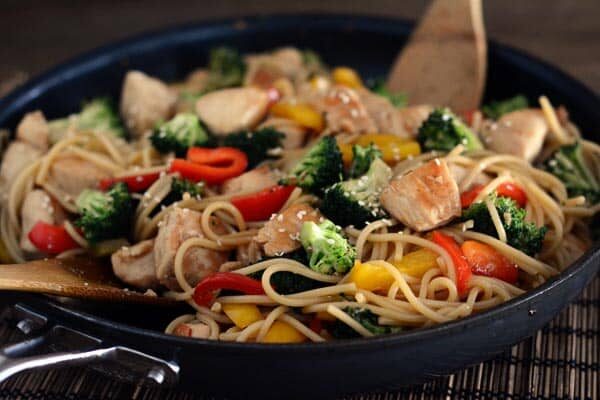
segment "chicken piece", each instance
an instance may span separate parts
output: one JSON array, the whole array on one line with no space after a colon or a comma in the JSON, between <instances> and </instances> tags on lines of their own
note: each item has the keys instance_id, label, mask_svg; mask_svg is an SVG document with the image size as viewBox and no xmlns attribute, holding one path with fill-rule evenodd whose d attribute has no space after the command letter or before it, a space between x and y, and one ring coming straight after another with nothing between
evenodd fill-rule
<instances>
[{"instance_id":1,"label":"chicken piece","mask_svg":"<svg viewBox=\"0 0 600 400\"><path fill-rule=\"evenodd\" d=\"M23 170L25 168L42 156L42 152L26 142L16 141L9 144L8 148L4 154L0 168L0 177L8 187L13 181Z\"/></svg>"},{"instance_id":2,"label":"chicken piece","mask_svg":"<svg viewBox=\"0 0 600 400\"><path fill-rule=\"evenodd\" d=\"M267 166L262 166L249 171L237 177L229 179L222 184L222 193L225 195L229 195L239 193L251 193L258 192L264 189L277 185L278 180L276 174Z\"/></svg>"},{"instance_id":3,"label":"chicken piece","mask_svg":"<svg viewBox=\"0 0 600 400\"><path fill-rule=\"evenodd\" d=\"M91 162L75 156L63 156L55 160L50 168L48 182L63 192L74 199L85 189L90 189L97 188L99 183L103 179L110 178L110 174Z\"/></svg>"},{"instance_id":4,"label":"chicken piece","mask_svg":"<svg viewBox=\"0 0 600 400\"><path fill-rule=\"evenodd\" d=\"M450 173L454 180L459 185L466 176L470 173L470 169L465 168L460 165L451 162L448 166ZM475 176L473 180L468 187L464 188L466 190L470 189L472 186L479 185L487 185L491 181L491 177L487 174L483 172L478 172Z\"/></svg>"},{"instance_id":5,"label":"chicken piece","mask_svg":"<svg viewBox=\"0 0 600 400\"><path fill-rule=\"evenodd\" d=\"M34 111L36 112L27 113L23 118L17 127L16 133L17 139L32 145L34 147L43 152L47 152L48 148L49 126L42 112L40 111Z\"/></svg>"},{"instance_id":6,"label":"chicken piece","mask_svg":"<svg viewBox=\"0 0 600 400\"><path fill-rule=\"evenodd\" d=\"M178 249L184 241L190 238L204 238L200 221L201 213L187 209L175 208L165 216L160 225L154 246L154 257L156 265L156 276L160 283L172 290L181 290L175 277L174 268L175 257ZM183 272L188 283L193 286L210 273L216 272L221 265L228 260L229 252L212 250L200 247L192 247L185 254L183 258ZM212 222L214 231L219 234L227 233L225 228L219 220L213 218Z\"/></svg>"},{"instance_id":7,"label":"chicken piece","mask_svg":"<svg viewBox=\"0 0 600 400\"><path fill-rule=\"evenodd\" d=\"M156 277L153 249L154 245L154 239L149 239L138 243L130 247L124 247L112 254L111 259L114 274L121 280L127 284L140 289L156 289L159 283Z\"/></svg>"},{"instance_id":8,"label":"chicken piece","mask_svg":"<svg viewBox=\"0 0 600 400\"><path fill-rule=\"evenodd\" d=\"M244 81L245 86L256 86L265 89L271 88L278 79L285 78L296 81L307 75L301 52L294 48L288 47L276 50L270 54L259 54L246 56L245 61L247 66L247 70Z\"/></svg>"},{"instance_id":9,"label":"chicken piece","mask_svg":"<svg viewBox=\"0 0 600 400\"><path fill-rule=\"evenodd\" d=\"M207 339L210 334L210 327L202 322L191 322L187 323L183 323L179 325L173 330L173 334L177 336L190 337L202 339Z\"/></svg>"},{"instance_id":10,"label":"chicken piece","mask_svg":"<svg viewBox=\"0 0 600 400\"><path fill-rule=\"evenodd\" d=\"M489 149L499 153L510 154L524 159L530 162L540 153L546 136L549 130L545 117L541 110L535 109L525 109L511 112L504 115L495 122L487 122L483 125L482 134L484 145Z\"/></svg>"},{"instance_id":11,"label":"chicken piece","mask_svg":"<svg viewBox=\"0 0 600 400\"><path fill-rule=\"evenodd\" d=\"M355 90L340 85L336 85L331 88L325 96L313 103L320 112L325 113L325 117L328 130L336 134L341 133L357 134L360 133L377 133L377 127Z\"/></svg>"},{"instance_id":12,"label":"chicken piece","mask_svg":"<svg viewBox=\"0 0 600 400\"><path fill-rule=\"evenodd\" d=\"M236 250L236 260L242 263L243 267L257 262L262 258L261 247L257 242L251 241L246 245L238 246Z\"/></svg>"},{"instance_id":13,"label":"chicken piece","mask_svg":"<svg viewBox=\"0 0 600 400\"><path fill-rule=\"evenodd\" d=\"M301 148L304 144L308 130L296 122L290 119L274 117L269 117L265 122L261 124L259 128L271 127L286 136L281 140L282 148L288 150Z\"/></svg>"},{"instance_id":14,"label":"chicken piece","mask_svg":"<svg viewBox=\"0 0 600 400\"><path fill-rule=\"evenodd\" d=\"M261 228L254 239L254 241L261 245L264 251L267 256L279 256L297 249L301 246L299 237L302 226L304 222L318 222L322 217L318 211L306 204L296 204L291 206L270 220Z\"/></svg>"},{"instance_id":15,"label":"chicken piece","mask_svg":"<svg viewBox=\"0 0 600 400\"><path fill-rule=\"evenodd\" d=\"M399 115L403 125L404 129L409 135L409 137L414 138L417 134L419 129L423 122L427 119L429 115L434 109L431 105L414 105L399 109L397 112Z\"/></svg>"},{"instance_id":16,"label":"chicken piece","mask_svg":"<svg viewBox=\"0 0 600 400\"><path fill-rule=\"evenodd\" d=\"M43 222L54 225L62 223L66 218L65 212L59 204L54 200L43 190L36 189L30 192L26 195L21 208L21 214L22 228L20 242L20 246L24 251L37 254L38 250L29 240L28 235L37 222Z\"/></svg>"},{"instance_id":17,"label":"chicken piece","mask_svg":"<svg viewBox=\"0 0 600 400\"><path fill-rule=\"evenodd\" d=\"M414 136L406 130L401 115L396 107L394 107L390 101L384 97L365 89L356 89L367 111L376 124L378 133L392 134L404 138L411 138Z\"/></svg>"},{"instance_id":18,"label":"chicken piece","mask_svg":"<svg viewBox=\"0 0 600 400\"><path fill-rule=\"evenodd\" d=\"M177 98L174 92L163 82L138 71L129 71L126 76L123 84L121 98L120 110L124 121L129 130L134 136L139 137L154 127L156 123L162 120L168 120L172 115L175 109Z\"/></svg>"},{"instance_id":19,"label":"chicken piece","mask_svg":"<svg viewBox=\"0 0 600 400\"><path fill-rule=\"evenodd\" d=\"M427 231L442 225L454 218L461 215L461 207L459 189L445 161L435 159L402 176L391 181L388 187L383 190L380 199L382 206L393 216L410 228L419 231Z\"/></svg>"},{"instance_id":20,"label":"chicken piece","mask_svg":"<svg viewBox=\"0 0 600 400\"><path fill-rule=\"evenodd\" d=\"M205 123L212 133L221 136L231 133L243 130L248 130L256 127L266 114L268 109L269 99L267 92L253 87L246 87L242 88L233 88L220 90L208 93L196 101L196 111L201 120Z\"/></svg>"}]
</instances>

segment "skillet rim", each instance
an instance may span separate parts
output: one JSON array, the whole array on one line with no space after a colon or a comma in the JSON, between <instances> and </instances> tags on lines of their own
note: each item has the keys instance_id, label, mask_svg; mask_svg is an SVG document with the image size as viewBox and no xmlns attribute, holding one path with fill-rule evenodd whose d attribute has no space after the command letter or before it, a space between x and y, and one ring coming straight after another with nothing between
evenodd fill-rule
<instances>
[{"instance_id":1,"label":"skillet rim","mask_svg":"<svg viewBox=\"0 0 600 400\"><path fill-rule=\"evenodd\" d=\"M271 14L260 16L249 16L194 22L146 32L104 45L63 62L38 75L0 99L0 123L10 117L15 110L25 106L39 94L72 77L85 75L99 66L113 61L123 54L133 54L147 47L159 47L191 33L206 39L213 37L225 38L240 29L235 26L241 21L246 24L245 30L272 31L287 29L300 22L326 26L341 30L350 28L392 34L407 34L411 31L413 24L404 19L378 16L368 16L338 13L332 14L318 14L310 13L297 15L287 14ZM503 315L528 305L578 275L585 269L595 267L589 263L600 254L600 242L582 256L559 275L535 289L484 312L449 322L398 334L318 343L282 344L244 343L204 340L179 337L118 322L83 311L70 309L49 298L33 294L22 294L20 298L31 299L31 304L40 303L61 314L62 324L68 325L70 319L83 321L124 334L140 336L168 342L177 348L191 346L216 350L259 352L271 351L320 352L335 350L360 350L379 345L400 346L465 329L475 325L488 324ZM560 83L560 91L567 96L582 97L590 100L590 108L600 109L600 99L596 93L560 69L521 50L488 39L489 53L499 53L508 58L516 67L539 77L551 76Z\"/></svg>"}]
</instances>

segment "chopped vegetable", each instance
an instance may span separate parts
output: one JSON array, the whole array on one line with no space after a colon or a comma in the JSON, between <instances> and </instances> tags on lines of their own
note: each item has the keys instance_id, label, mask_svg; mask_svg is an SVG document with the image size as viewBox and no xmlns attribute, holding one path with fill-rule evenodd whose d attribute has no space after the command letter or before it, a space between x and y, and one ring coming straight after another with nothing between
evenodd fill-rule
<instances>
[{"instance_id":1,"label":"chopped vegetable","mask_svg":"<svg viewBox=\"0 0 600 400\"><path fill-rule=\"evenodd\" d=\"M516 184L509 182L503 182L496 189L497 196L500 196L512 198L520 207L524 207L527 203L527 197L525 192ZM484 186L482 185L475 185L473 188L461 194L461 206L465 208L469 207L480 193Z\"/></svg>"},{"instance_id":2,"label":"chopped vegetable","mask_svg":"<svg viewBox=\"0 0 600 400\"><path fill-rule=\"evenodd\" d=\"M119 177L102 179L99 184L99 188L102 190L107 190L115 184L121 182L126 184L130 192L139 192L144 191L150 187L160 176L160 172L153 172L147 174L135 175L123 176Z\"/></svg>"},{"instance_id":3,"label":"chopped vegetable","mask_svg":"<svg viewBox=\"0 0 600 400\"><path fill-rule=\"evenodd\" d=\"M282 102L278 102L272 106L270 110L271 114L275 116L289 119L294 121L300 125L318 132L322 131L324 124L323 116L312 107L312 106L304 104L294 104Z\"/></svg>"},{"instance_id":4,"label":"chopped vegetable","mask_svg":"<svg viewBox=\"0 0 600 400\"><path fill-rule=\"evenodd\" d=\"M525 222L526 211L518 206L516 202L511 198L498 196L492 193L490 199L497 210L506 233L508 244L518 250L532 256L538 253L541 249L547 228L545 227L538 227L532 222ZM485 202L472 203L469 208L463 211L463 220L473 220L474 224L473 230L498 238L497 231Z\"/></svg>"},{"instance_id":5,"label":"chopped vegetable","mask_svg":"<svg viewBox=\"0 0 600 400\"><path fill-rule=\"evenodd\" d=\"M224 88L236 86L240 86L243 82L246 67L242 57L236 50L228 47L219 47L211 50L209 61L209 76L205 91L211 91Z\"/></svg>"},{"instance_id":6,"label":"chopped vegetable","mask_svg":"<svg viewBox=\"0 0 600 400\"><path fill-rule=\"evenodd\" d=\"M107 132L117 137L125 138L125 130L122 124L118 113L111 100L107 98L97 98L84 104L77 118L77 127L81 130L90 130L102 132Z\"/></svg>"},{"instance_id":7,"label":"chopped vegetable","mask_svg":"<svg viewBox=\"0 0 600 400\"><path fill-rule=\"evenodd\" d=\"M434 150L445 151L450 151L459 144L463 144L466 150L470 151L482 149L483 147L477 135L473 132L455 115L450 110L438 108L433 111L423 123L419 129L417 139L423 148L428 151Z\"/></svg>"},{"instance_id":8,"label":"chopped vegetable","mask_svg":"<svg viewBox=\"0 0 600 400\"><path fill-rule=\"evenodd\" d=\"M126 236L129 230L129 223L133 210L133 201L125 183L119 182L114 185L108 192L86 189L77 198L76 203L78 211L81 215L74 223L81 228L86 239L93 243L102 240Z\"/></svg>"},{"instance_id":9,"label":"chopped vegetable","mask_svg":"<svg viewBox=\"0 0 600 400\"><path fill-rule=\"evenodd\" d=\"M171 184L171 189L167 196L160 202L160 205L165 207L170 205L178 201L182 200L185 193L189 194L191 198L198 198L203 194L204 190L204 183L200 182L196 183L184 178L173 177Z\"/></svg>"},{"instance_id":10,"label":"chopped vegetable","mask_svg":"<svg viewBox=\"0 0 600 400\"><path fill-rule=\"evenodd\" d=\"M369 86L371 91L379 95L388 99L395 107L400 108L405 107L408 102L408 98L406 94L401 92L393 92L388 89L385 84L385 80L381 79L376 79L371 81Z\"/></svg>"},{"instance_id":11,"label":"chopped vegetable","mask_svg":"<svg viewBox=\"0 0 600 400\"><path fill-rule=\"evenodd\" d=\"M397 333L402 331L402 327L383 326L378 323L378 316L368 309L364 308L347 307L342 310L356 321L360 323L363 327L375 335L381 335ZM334 338L343 339L356 338L361 336L359 333L341 321L336 320L332 325L329 331Z\"/></svg>"},{"instance_id":12,"label":"chopped vegetable","mask_svg":"<svg viewBox=\"0 0 600 400\"><path fill-rule=\"evenodd\" d=\"M368 262L362 263L357 260L350 273L349 282L354 282L356 286L362 289L377 292L382 292L386 293L394 282L394 278L385 267L376 263ZM401 260L391 263L401 272L419 278L427 271L438 266L437 262L438 254L428 249L420 249L404 255Z\"/></svg>"},{"instance_id":13,"label":"chopped vegetable","mask_svg":"<svg viewBox=\"0 0 600 400\"><path fill-rule=\"evenodd\" d=\"M32 244L40 251L46 254L58 254L68 250L78 248L79 246L66 230L64 226L58 226L39 221L34 226L28 235L28 237Z\"/></svg>"},{"instance_id":14,"label":"chopped vegetable","mask_svg":"<svg viewBox=\"0 0 600 400\"><path fill-rule=\"evenodd\" d=\"M264 343L300 343L306 341L307 339L304 335L295 328L287 323L276 320L271 326L267 332L263 340Z\"/></svg>"},{"instance_id":15,"label":"chopped vegetable","mask_svg":"<svg viewBox=\"0 0 600 400\"><path fill-rule=\"evenodd\" d=\"M582 150L581 142L578 141L572 144L560 147L545 164L545 168L563 182L567 190L570 197L584 196L588 204L593 205L600 201L600 186L591 169L584 158Z\"/></svg>"},{"instance_id":16,"label":"chopped vegetable","mask_svg":"<svg viewBox=\"0 0 600 400\"><path fill-rule=\"evenodd\" d=\"M224 146L236 148L242 151L247 155L249 168L252 168L264 160L273 157L268 153L272 150L281 147L281 142L285 135L272 128L268 127L254 132L240 132L226 136L223 141Z\"/></svg>"},{"instance_id":17,"label":"chopped vegetable","mask_svg":"<svg viewBox=\"0 0 600 400\"><path fill-rule=\"evenodd\" d=\"M349 172L349 178L357 178L367 173L373 161L377 158L381 158L382 154L380 150L372 144L365 147L358 145L354 145L352 148L353 155L352 157L352 161Z\"/></svg>"},{"instance_id":18,"label":"chopped vegetable","mask_svg":"<svg viewBox=\"0 0 600 400\"><path fill-rule=\"evenodd\" d=\"M517 282L518 278L518 270L517 266L489 245L471 240L467 240L461 245L461 249L471 267L473 274L493 277L507 282L513 284Z\"/></svg>"},{"instance_id":19,"label":"chopped vegetable","mask_svg":"<svg viewBox=\"0 0 600 400\"><path fill-rule=\"evenodd\" d=\"M253 194L233 197L230 201L240 212L246 221L265 221L274 213L278 212L285 203L294 189L294 186L275 186Z\"/></svg>"},{"instance_id":20,"label":"chopped vegetable","mask_svg":"<svg viewBox=\"0 0 600 400\"><path fill-rule=\"evenodd\" d=\"M418 142L400 138L394 135L388 134L366 134L360 136L356 142L356 144L364 147L373 144L381 151L383 160L389 164L393 164L410 156L415 156L421 154L421 148Z\"/></svg>"},{"instance_id":21,"label":"chopped vegetable","mask_svg":"<svg viewBox=\"0 0 600 400\"><path fill-rule=\"evenodd\" d=\"M196 286L192 297L196 304L203 306L209 306L214 299L214 292L223 289L231 290L243 293L249 295L262 295L264 292L261 282L240 274L229 272L218 272L210 275L201 280Z\"/></svg>"},{"instance_id":22,"label":"chopped vegetable","mask_svg":"<svg viewBox=\"0 0 600 400\"><path fill-rule=\"evenodd\" d=\"M300 239L304 248L309 256L309 267L315 271L323 274L344 273L353 267L355 255L355 250L341 234L341 229L330 221L327 220L318 225L312 221L308 222L304 222L300 235Z\"/></svg>"},{"instance_id":23,"label":"chopped vegetable","mask_svg":"<svg viewBox=\"0 0 600 400\"><path fill-rule=\"evenodd\" d=\"M338 84L346 86L352 88L358 88L363 87L362 80L359 75L354 69L347 67L337 67L333 69L332 74L333 81Z\"/></svg>"},{"instance_id":24,"label":"chopped vegetable","mask_svg":"<svg viewBox=\"0 0 600 400\"><path fill-rule=\"evenodd\" d=\"M171 163L169 171L180 173L184 178L189 179L195 182L204 181L208 184L218 184L241 174L246 168L248 164L247 157L243 152L237 149L229 147L221 147L214 149L197 147L193 147L188 150L187 157L188 161L181 159L174 159Z\"/></svg>"},{"instance_id":25,"label":"chopped vegetable","mask_svg":"<svg viewBox=\"0 0 600 400\"><path fill-rule=\"evenodd\" d=\"M245 304L227 303L222 306L223 311L233 322L238 328L243 329L255 322L263 319L262 315L260 311L256 305L252 304Z\"/></svg>"},{"instance_id":26,"label":"chopped vegetable","mask_svg":"<svg viewBox=\"0 0 600 400\"><path fill-rule=\"evenodd\" d=\"M450 256L453 262L455 271L457 289L459 294L462 295L466 294L468 289L469 281L472 275L471 268L460 247L453 238L439 231L434 231L432 234L432 241L443 248Z\"/></svg>"},{"instance_id":27,"label":"chopped vegetable","mask_svg":"<svg viewBox=\"0 0 600 400\"><path fill-rule=\"evenodd\" d=\"M493 101L488 104L483 106L482 110L485 116L495 120L499 119L502 115L518 110L528 108L529 104L527 98L523 95L518 95L511 98L499 101Z\"/></svg>"},{"instance_id":28,"label":"chopped vegetable","mask_svg":"<svg viewBox=\"0 0 600 400\"><path fill-rule=\"evenodd\" d=\"M320 70L326 67L318 53L310 49L306 49L302 51L302 57L304 65L312 72Z\"/></svg>"},{"instance_id":29,"label":"chopped vegetable","mask_svg":"<svg viewBox=\"0 0 600 400\"><path fill-rule=\"evenodd\" d=\"M190 147L206 145L210 139L208 134L201 124L197 116L190 113L180 113L170 120L161 124L157 125L150 137L150 141L156 150L162 153L174 152L178 156L184 156Z\"/></svg>"},{"instance_id":30,"label":"chopped vegetable","mask_svg":"<svg viewBox=\"0 0 600 400\"><path fill-rule=\"evenodd\" d=\"M323 213L335 223L344 226L352 225L357 228L361 228L368 222L385 217L387 214L381 206L379 198L382 190L387 186L392 174L391 170L384 162L377 158L372 162L370 167L366 174L359 178L337 183L325 190L324 199L320 208Z\"/></svg>"},{"instance_id":31,"label":"chopped vegetable","mask_svg":"<svg viewBox=\"0 0 600 400\"><path fill-rule=\"evenodd\" d=\"M282 180L281 184L294 184L309 192L319 194L323 192L325 188L333 184L342 180L343 172L343 166L341 153L336 143L335 139L330 136L325 136L310 149L292 171L291 177Z\"/></svg>"}]
</instances>

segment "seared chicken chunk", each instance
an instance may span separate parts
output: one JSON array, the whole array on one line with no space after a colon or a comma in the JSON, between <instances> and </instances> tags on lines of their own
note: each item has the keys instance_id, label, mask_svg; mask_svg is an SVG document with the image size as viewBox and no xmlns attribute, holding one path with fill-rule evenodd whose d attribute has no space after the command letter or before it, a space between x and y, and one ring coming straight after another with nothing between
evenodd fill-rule
<instances>
[{"instance_id":1,"label":"seared chicken chunk","mask_svg":"<svg viewBox=\"0 0 600 400\"><path fill-rule=\"evenodd\" d=\"M382 206L393 216L410 228L419 231L427 231L442 225L454 218L461 215L460 197L458 187L445 161L435 159L402 176L391 181L388 187L383 190L380 198Z\"/></svg>"},{"instance_id":2,"label":"seared chicken chunk","mask_svg":"<svg viewBox=\"0 0 600 400\"><path fill-rule=\"evenodd\" d=\"M414 105L399 109L398 112L404 128L404 131L411 137L416 137L419 129L423 122L428 118L429 114L433 111L433 107L429 105Z\"/></svg>"},{"instance_id":3,"label":"seared chicken chunk","mask_svg":"<svg viewBox=\"0 0 600 400\"><path fill-rule=\"evenodd\" d=\"M160 283L172 290L180 290L174 271L175 257L178 249L185 240L192 238L204 238L201 225L201 213L187 209L175 208L166 215L159 228L154 247L154 257L156 265L156 276ZM212 250L200 247L192 247L185 254L183 258L183 272L188 283L193 286L210 273L216 272L221 265L228 260L229 252ZM224 226L214 218L212 229L217 233L226 233Z\"/></svg>"},{"instance_id":4,"label":"seared chicken chunk","mask_svg":"<svg viewBox=\"0 0 600 400\"><path fill-rule=\"evenodd\" d=\"M413 136L404 128L403 120L397 108L393 106L389 100L366 89L356 89L368 113L376 124L378 133L393 134L400 137L406 138L410 138Z\"/></svg>"},{"instance_id":5,"label":"seared chicken chunk","mask_svg":"<svg viewBox=\"0 0 600 400\"><path fill-rule=\"evenodd\" d=\"M322 215L319 212L307 204L296 204L291 206L267 222L259 231L254 239L258 244L262 245L264 252L267 256L279 256L297 249L301 247L299 236L303 223L311 221L318 222Z\"/></svg>"},{"instance_id":6,"label":"seared chicken chunk","mask_svg":"<svg viewBox=\"0 0 600 400\"><path fill-rule=\"evenodd\" d=\"M59 204L50 197L45 191L37 189L30 192L26 195L21 208L21 213L22 229L20 241L20 246L24 251L34 253L38 251L36 247L29 240L28 235L36 223L42 222L54 225L62 223L66 219L66 214Z\"/></svg>"},{"instance_id":7,"label":"seared chicken chunk","mask_svg":"<svg viewBox=\"0 0 600 400\"><path fill-rule=\"evenodd\" d=\"M156 276L155 265L153 251L154 239L149 239L138 243L130 247L124 247L112 254L111 259L113 271L116 276L124 282L137 288L144 289L155 288L159 285Z\"/></svg>"},{"instance_id":8,"label":"seared chicken chunk","mask_svg":"<svg viewBox=\"0 0 600 400\"><path fill-rule=\"evenodd\" d=\"M187 323L183 323L179 325L173 330L173 334L177 336L190 337L202 339L207 339L210 334L210 327L202 322L191 322Z\"/></svg>"},{"instance_id":9,"label":"seared chicken chunk","mask_svg":"<svg viewBox=\"0 0 600 400\"><path fill-rule=\"evenodd\" d=\"M301 148L304 144L308 130L296 122L290 119L274 117L270 117L265 122L260 125L261 128L271 127L284 135L281 144L283 149L296 149Z\"/></svg>"},{"instance_id":10,"label":"seared chicken chunk","mask_svg":"<svg viewBox=\"0 0 600 400\"><path fill-rule=\"evenodd\" d=\"M16 133L17 139L21 140L30 144L41 151L46 152L48 148L49 126L42 112L40 111L35 111L25 115L17 127Z\"/></svg>"},{"instance_id":11,"label":"seared chicken chunk","mask_svg":"<svg viewBox=\"0 0 600 400\"><path fill-rule=\"evenodd\" d=\"M244 173L238 177L232 178L224 182L222 186L222 193L228 195L238 193L249 193L258 192L264 189L277 185L277 177L273 171L267 166L262 166Z\"/></svg>"},{"instance_id":12,"label":"seared chicken chunk","mask_svg":"<svg viewBox=\"0 0 600 400\"><path fill-rule=\"evenodd\" d=\"M123 84L121 98L120 111L126 125L132 134L139 137L153 128L158 121L170 119L175 109L177 98L174 92L163 82L138 71L129 71L126 76Z\"/></svg>"},{"instance_id":13,"label":"seared chicken chunk","mask_svg":"<svg viewBox=\"0 0 600 400\"><path fill-rule=\"evenodd\" d=\"M540 152L549 129L547 122L541 110L535 109L525 109L511 112L504 115L496 122L489 122L484 125L482 133L483 139L485 146L491 150L499 153L510 154L524 159L531 162Z\"/></svg>"},{"instance_id":14,"label":"seared chicken chunk","mask_svg":"<svg viewBox=\"0 0 600 400\"><path fill-rule=\"evenodd\" d=\"M5 184L10 185L15 178L27 167L41 156L42 152L26 142L16 141L10 143L5 153L4 154L0 168L0 176Z\"/></svg>"},{"instance_id":15,"label":"seared chicken chunk","mask_svg":"<svg viewBox=\"0 0 600 400\"><path fill-rule=\"evenodd\" d=\"M245 85L251 85L266 89L272 87L275 81L279 79L284 78L294 81L303 77L306 73L301 52L295 48L285 47L268 54L249 55L245 57L247 68L245 79Z\"/></svg>"},{"instance_id":16,"label":"seared chicken chunk","mask_svg":"<svg viewBox=\"0 0 600 400\"><path fill-rule=\"evenodd\" d=\"M331 88L324 97L314 104L318 110L324 112L328 130L335 134L342 133L354 134L361 133L373 133L377 132L377 127L355 90L342 86L338 85Z\"/></svg>"},{"instance_id":17,"label":"seared chicken chunk","mask_svg":"<svg viewBox=\"0 0 600 400\"><path fill-rule=\"evenodd\" d=\"M245 87L243 88L233 88L220 90L208 93L200 98L196 104L196 112L200 118L214 134L222 136L231 133L256 127L266 114L269 102L269 98L266 91L252 87Z\"/></svg>"},{"instance_id":18,"label":"seared chicken chunk","mask_svg":"<svg viewBox=\"0 0 600 400\"><path fill-rule=\"evenodd\" d=\"M85 189L92 189L97 188L98 184L102 179L109 178L110 174L89 161L83 159L75 156L64 156L55 160L51 165L48 181L66 194L74 199Z\"/></svg>"}]
</instances>

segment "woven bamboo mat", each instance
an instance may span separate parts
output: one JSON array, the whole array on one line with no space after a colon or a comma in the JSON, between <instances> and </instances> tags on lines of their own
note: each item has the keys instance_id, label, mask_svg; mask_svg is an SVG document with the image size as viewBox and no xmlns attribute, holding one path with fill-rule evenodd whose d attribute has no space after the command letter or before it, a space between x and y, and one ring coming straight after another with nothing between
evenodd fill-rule
<instances>
[{"instance_id":1,"label":"woven bamboo mat","mask_svg":"<svg viewBox=\"0 0 600 400\"><path fill-rule=\"evenodd\" d=\"M582 296L535 336L526 340L495 359L422 385L387 393L357 395L345 398L345 400L381 400L404 399L418 400L459 399L550 400L574 399L579 400L600 400L600 277L598 275ZM0 384L0 399L119 399L160 400L206 399L206 397L180 392L144 388L110 380L95 371L77 368L44 372L24 373ZM22 339L21 334L11 327L3 325L0 329L0 345Z\"/></svg>"}]
</instances>

